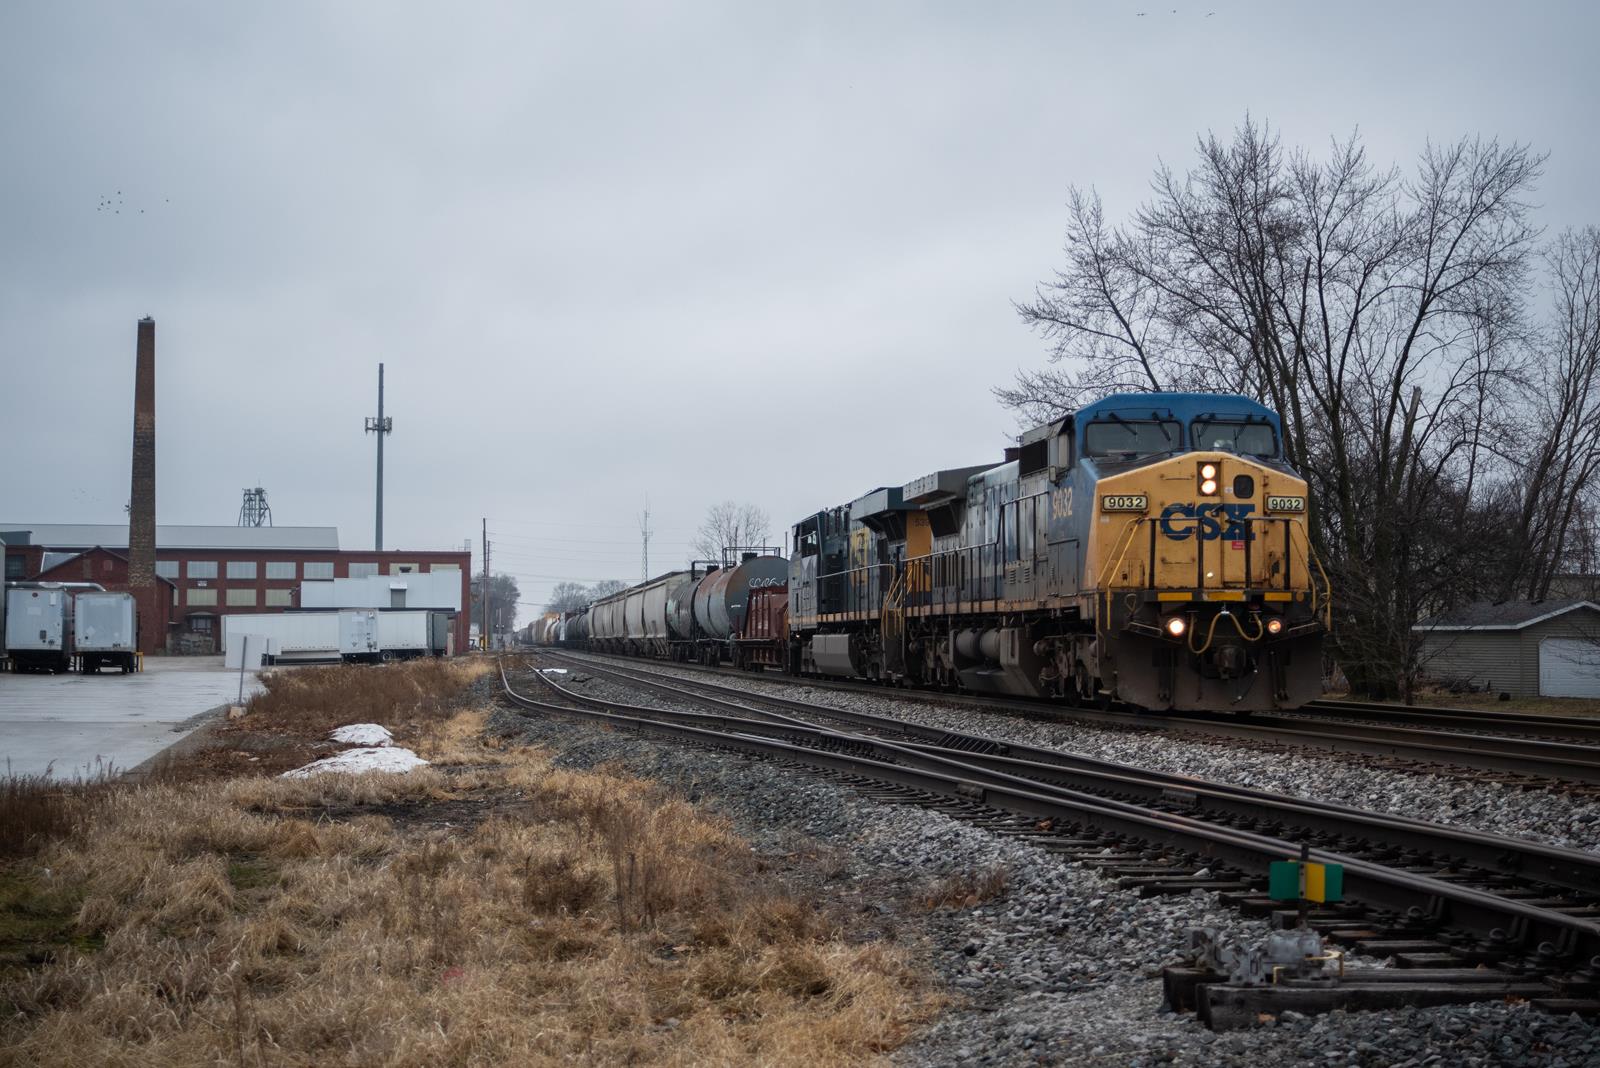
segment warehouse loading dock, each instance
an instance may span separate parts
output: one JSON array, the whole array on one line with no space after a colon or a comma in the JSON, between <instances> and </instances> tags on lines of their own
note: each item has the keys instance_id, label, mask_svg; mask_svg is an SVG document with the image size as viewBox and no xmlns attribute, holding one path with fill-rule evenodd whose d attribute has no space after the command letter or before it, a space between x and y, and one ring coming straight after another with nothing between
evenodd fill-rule
<instances>
[{"instance_id":1,"label":"warehouse loading dock","mask_svg":"<svg viewBox=\"0 0 1600 1068\"><path fill-rule=\"evenodd\" d=\"M242 687L246 699L261 687L255 673L224 670L220 658L153 658L146 661L146 671L129 676L41 675L0 674L0 758L13 776L50 775L63 778L88 777L130 769L162 751L200 725L197 717L237 700Z\"/></svg>"}]
</instances>

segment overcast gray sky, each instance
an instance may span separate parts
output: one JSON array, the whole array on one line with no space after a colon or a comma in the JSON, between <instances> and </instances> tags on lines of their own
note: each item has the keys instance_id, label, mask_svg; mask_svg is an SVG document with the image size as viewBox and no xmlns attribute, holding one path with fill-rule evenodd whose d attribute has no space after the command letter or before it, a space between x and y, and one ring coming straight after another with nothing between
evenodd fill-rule
<instances>
[{"instance_id":1,"label":"overcast gray sky","mask_svg":"<svg viewBox=\"0 0 1600 1068\"><path fill-rule=\"evenodd\" d=\"M996 460L1015 424L988 391L1045 354L1010 308L1058 263L1068 184L1096 185L1116 219L1141 201L1158 158L1186 165L1198 131L1229 131L1248 111L1314 150L1359 126L1377 162L1410 162L1427 138L1494 135L1550 151L1539 216L1550 227L1596 223L1598 70L1591 54L1600 23L1592 4L1115 4L758 4L33 3L7 0L0 14L0 520L118 522L127 497L135 320L157 319L160 521L232 524L244 485L264 485L278 525L338 525L345 548L371 546L376 363L388 365L387 547L458 548L488 515L497 562L535 603L560 579L638 578L637 513L651 500L653 572L681 562L706 506L727 497L767 508L776 544L802 514L939 468Z\"/></svg>"}]
</instances>

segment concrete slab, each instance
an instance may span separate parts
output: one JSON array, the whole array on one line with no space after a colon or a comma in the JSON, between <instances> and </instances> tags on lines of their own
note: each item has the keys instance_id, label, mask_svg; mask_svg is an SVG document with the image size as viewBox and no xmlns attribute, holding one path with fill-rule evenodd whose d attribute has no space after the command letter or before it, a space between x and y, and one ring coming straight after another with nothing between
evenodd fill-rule
<instances>
[{"instance_id":1,"label":"concrete slab","mask_svg":"<svg viewBox=\"0 0 1600 1068\"><path fill-rule=\"evenodd\" d=\"M129 769L170 745L199 725L188 721L217 706L234 702L239 695L240 672L223 668L221 657L199 658L148 658L145 672L129 675L107 671L97 675L36 675L0 674L0 772L18 775L48 774L68 778ZM254 672L245 672L245 697L262 688Z\"/></svg>"}]
</instances>

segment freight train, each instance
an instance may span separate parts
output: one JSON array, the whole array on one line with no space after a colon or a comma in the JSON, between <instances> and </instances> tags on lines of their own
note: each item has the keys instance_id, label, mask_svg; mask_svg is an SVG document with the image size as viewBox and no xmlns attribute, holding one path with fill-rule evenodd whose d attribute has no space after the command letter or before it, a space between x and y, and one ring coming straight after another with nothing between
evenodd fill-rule
<instances>
[{"instance_id":1,"label":"freight train","mask_svg":"<svg viewBox=\"0 0 1600 1068\"><path fill-rule=\"evenodd\" d=\"M720 561L695 561L688 569L669 572L592 603L585 612L565 618L554 632L546 630L546 637L568 645L579 644L596 651L649 656L687 662L730 663L742 668L785 667L788 662L786 621L788 561L772 547L729 547Z\"/></svg>"},{"instance_id":2,"label":"freight train","mask_svg":"<svg viewBox=\"0 0 1600 1068\"><path fill-rule=\"evenodd\" d=\"M1330 587L1307 534L1308 486L1284 460L1282 423L1272 410L1239 395L1184 393L1114 394L1022 435L1001 463L942 470L810 515L793 526L790 559L754 552L712 568L668 573L601 601L545 630L553 642L607 651L914 685L1157 709L1260 710L1297 707L1321 694L1323 641L1331 622Z\"/></svg>"}]
</instances>

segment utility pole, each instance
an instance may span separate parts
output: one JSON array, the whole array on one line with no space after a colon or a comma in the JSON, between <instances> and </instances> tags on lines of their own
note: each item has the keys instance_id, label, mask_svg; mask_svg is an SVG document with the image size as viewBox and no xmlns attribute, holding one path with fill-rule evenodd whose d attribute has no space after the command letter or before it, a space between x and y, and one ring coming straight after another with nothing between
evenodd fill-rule
<instances>
[{"instance_id":1,"label":"utility pole","mask_svg":"<svg viewBox=\"0 0 1600 1068\"><path fill-rule=\"evenodd\" d=\"M366 422L366 431L377 433L376 498L375 539L374 547L377 552L383 549L383 461L384 439L392 430L392 418L384 417L384 365L380 361L378 384L378 414L377 418L367 417Z\"/></svg>"},{"instance_id":2,"label":"utility pole","mask_svg":"<svg viewBox=\"0 0 1600 1068\"><path fill-rule=\"evenodd\" d=\"M646 495L645 508L639 519L639 524L642 537L642 572L641 581L648 581L650 577L649 568L649 543L651 535L649 524L650 513L648 499Z\"/></svg>"},{"instance_id":3,"label":"utility pole","mask_svg":"<svg viewBox=\"0 0 1600 1068\"><path fill-rule=\"evenodd\" d=\"M483 618L481 636L483 648L487 650L491 646L490 637L490 593L491 589L490 570L490 552L487 534L486 517L483 517L483 563L482 614Z\"/></svg>"}]
</instances>

